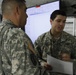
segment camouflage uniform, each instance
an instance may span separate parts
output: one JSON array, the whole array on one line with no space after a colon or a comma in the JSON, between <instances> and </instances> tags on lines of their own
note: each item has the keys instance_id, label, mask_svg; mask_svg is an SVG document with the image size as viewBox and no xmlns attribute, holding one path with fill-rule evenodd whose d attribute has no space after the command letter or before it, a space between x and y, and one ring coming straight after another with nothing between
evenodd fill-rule
<instances>
[{"instance_id":1,"label":"camouflage uniform","mask_svg":"<svg viewBox=\"0 0 76 75\"><path fill-rule=\"evenodd\" d=\"M2 70L4 74L3 75L34 75L34 73L36 69L35 67L34 67L30 64L28 54L29 56L28 44L26 43L30 42L32 46L33 44L32 45L31 41L27 35L28 34L25 34L21 28L14 27L16 26L9 20L3 20L1 24L0 25L0 31L1 33L1 29L6 25L9 26L7 25L12 25L13 27L14 28L10 28L6 30L3 36L2 40L3 44L3 48L1 48L5 51L3 52L2 50L1 55L1 57L2 61L1 59L2 64L1 63L0 65L2 65L2 69L1 67L0 69L0 75L2 75L2 74ZM7 57L5 56L7 55ZM5 54L6 52L6 55Z\"/></svg>"},{"instance_id":2,"label":"camouflage uniform","mask_svg":"<svg viewBox=\"0 0 76 75\"><path fill-rule=\"evenodd\" d=\"M52 56L58 59L59 59L59 54L62 49L62 48L66 47L64 48L69 51L71 54L73 59L76 59L76 39L71 35L63 31L60 37L61 38L55 39L54 39L51 33L49 32L51 31L47 32L38 37L39 38L35 41L35 45L34 43L37 53L38 51L38 55L41 60L40 60L42 63L42 59L47 60L46 57L47 59L47 53L48 53ZM65 74L54 73L50 73L50 75L63 75Z\"/></svg>"}]
</instances>

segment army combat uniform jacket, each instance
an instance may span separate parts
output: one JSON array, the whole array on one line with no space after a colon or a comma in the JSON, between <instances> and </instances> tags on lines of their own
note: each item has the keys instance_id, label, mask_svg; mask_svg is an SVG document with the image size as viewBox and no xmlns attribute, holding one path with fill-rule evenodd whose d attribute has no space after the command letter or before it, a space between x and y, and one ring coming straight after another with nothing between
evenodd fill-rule
<instances>
[{"instance_id":1,"label":"army combat uniform jacket","mask_svg":"<svg viewBox=\"0 0 76 75\"><path fill-rule=\"evenodd\" d=\"M34 46L35 44L35 48L38 53L38 57L39 57L42 64L43 60L47 60L47 54L48 54L58 59L59 59L59 55L60 51L64 48L71 53L73 59L76 59L76 39L71 35L63 31L60 37L56 39L54 39L51 33L49 32L51 31L47 32L38 37L37 41L36 39ZM51 71L50 75L63 75L65 74L56 73L52 73ZM52 65L51 64L51 66L52 66Z\"/></svg>"},{"instance_id":2,"label":"army combat uniform jacket","mask_svg":"<svg viewBox=\"0 0 76 75\"><path fill-rule=\"evenodd\" d=\"M32 67L29 61L29 59L28 54L29 56L28 42L30 43L32 47L33 47L33 46L30 39L29 38L25 32L20 28L15 27L15 25L9 20L3 20L1 24L0 25L0 35L2 30L6 25L7 28L10 24L11 27L8 29L6 29L4 33L2 38L1 39L0 54L1 61L0 68L0 75L34 75L35 69L36 68Z\"/></svg>"}]
</instances>

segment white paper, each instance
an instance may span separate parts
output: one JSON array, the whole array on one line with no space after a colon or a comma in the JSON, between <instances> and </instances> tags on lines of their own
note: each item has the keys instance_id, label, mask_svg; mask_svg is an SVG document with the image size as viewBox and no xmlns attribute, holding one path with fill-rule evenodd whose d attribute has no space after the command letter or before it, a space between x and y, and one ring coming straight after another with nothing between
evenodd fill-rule
<instances>
[{"instance_id":1,"label":"white paper","mask_svg":"<svg viewBox=\"0 0 76 75\"><path fill-rule=\"evenodd\" d=\"M53 68L53 70L51 71L56 72L65 73L66 74L73 75L73 63L72 62L68 62L57 59L49 55L47 55L47 63L51 65Z\"/></svg>"}]
</instances>

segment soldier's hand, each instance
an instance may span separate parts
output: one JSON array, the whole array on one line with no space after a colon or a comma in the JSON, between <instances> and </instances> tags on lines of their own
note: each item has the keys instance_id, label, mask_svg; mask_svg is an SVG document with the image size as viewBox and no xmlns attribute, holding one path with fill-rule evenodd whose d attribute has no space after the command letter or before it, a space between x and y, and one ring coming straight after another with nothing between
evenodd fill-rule
<instances>
[{"instance_id":1,"label":"soldier's hand","mask_svg":"<svg viewBox=\"0 0 76 75\"><path fill-rule=\"evenodd\" d=\"M52 66L45 62L44 64L44 68L46 68L48 70L52 70Z\"/></svg>"}]
</instances>

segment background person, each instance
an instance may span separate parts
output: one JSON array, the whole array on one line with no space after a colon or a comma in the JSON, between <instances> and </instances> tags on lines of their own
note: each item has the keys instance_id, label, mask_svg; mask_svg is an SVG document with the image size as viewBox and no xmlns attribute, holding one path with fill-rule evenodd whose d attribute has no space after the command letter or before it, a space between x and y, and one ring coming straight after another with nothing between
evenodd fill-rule
<instances>
[{"instance_id":1,"label":"background person","mask_svg":"<svg viewBox=\"0 0 76 75\"><path fill-rule=\"evenodd\" d=\"M64 51L66 50L64 49L60 51L60 54L59 59L65 61L69 62L73 62L73 75L76 75L76 60L73 60L72 57L71 52L67 51L68 50Z\"/></svg>"},{"instance_id":2,"label":"background person","mask_svg":"<svg viewBox=\"0 0 76 75\"><path fill-rule=\"evenodd\" d=\"M67 17L65 12L61 10L56 10L51 14L50 18L50 22L52 26L52 28L47 32L39 36L37 40L36 40L34 45L37 52L38 52L38 56L40 60L42 66L44 66L47 70L50 69L51 69L52 64L50 67L49 63L48 65L46 61L47 59L47 53L48 53L52 56L58 59L59 59L59 53L63 47L64 48L65 48L66 51L68 49L69 52L71 52L73 58L71 59L76 59L76 40L73 35L66 33L68 32L63 31L63 30L65 26L66 19ZM65 75L63 74L58 73L54 72L51 72L50 75Z\"/></svg>"},{"instance_id":3,"label":"background person","mask_svg":"<svg viewBox=\"0 0 76 75\"><path fill-rule=\"evenodd\" d=\"M70 52L66 50L62 50L60 53L59 59L65 61L70 61L71 62L72 61L72 57Z\"/></svg>"}]
</instances>

